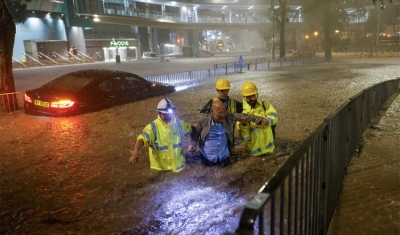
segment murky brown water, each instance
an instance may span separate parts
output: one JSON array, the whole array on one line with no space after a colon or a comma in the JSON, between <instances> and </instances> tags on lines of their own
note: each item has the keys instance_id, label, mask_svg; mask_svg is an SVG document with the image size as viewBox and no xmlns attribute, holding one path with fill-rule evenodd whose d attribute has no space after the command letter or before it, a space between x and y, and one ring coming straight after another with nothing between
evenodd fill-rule
<instances>
[{"instance_id":1,"label":"murky brown water","mask_svg":"<svg viewBox=\"0 0 400 235\"><path fill-rule=\"evenodd\" d=\"M146 148L142 149L139 163L132 165L127 164L136 137L148 123L156 117L155 107L162 96L105 110L100 112L65 118L52 118L25 115L21 112L0 116L0 151L1 155L0 170L0 234L116 234L120 233L139 234L221 234L236 229L241 211L248 199L267 181L302 140L308 136L325 118L349 98L370 85L399 76L398 60L376 60L363 61L358 60L263 71L252 71L226 76L232 83L231 96L241 100L240 89L245 80L251 80L257 84L260 92L260 98L269 100L278 111L279 119L277 130L277 149L275 155L267 157L248 157L244 155L242 146L237 146L233 165L224 169L204 167L191 156L184 171L180 173L150 171ZM215 96L214 84L218 78L207 79L199 86L168 95L178 108L179 116L186 121L194 122L200 118L198 111L208 99Z\"/></svg>"}]
</instances>

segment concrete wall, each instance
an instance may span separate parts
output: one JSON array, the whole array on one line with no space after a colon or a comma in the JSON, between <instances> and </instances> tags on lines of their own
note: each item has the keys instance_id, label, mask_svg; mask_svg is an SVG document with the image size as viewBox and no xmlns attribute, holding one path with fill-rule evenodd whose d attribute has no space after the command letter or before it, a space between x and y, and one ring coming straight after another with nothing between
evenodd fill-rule
<instances>
[{"instance_id":1,"label":"concrete wall","mask_svg":"<svg viewBox=\"0 0 400 235\"><path fill-rule=\"evenodd\" d=\"M65 25L62 19L53 19L49 17L47 18L29 18L22 24L16 24L16 32L14 44L13 57L20 60L22 55L25 51L24 44L24 40L40 41L41 40L60 40L67 41Z\"/></svg>"}]
</instances>

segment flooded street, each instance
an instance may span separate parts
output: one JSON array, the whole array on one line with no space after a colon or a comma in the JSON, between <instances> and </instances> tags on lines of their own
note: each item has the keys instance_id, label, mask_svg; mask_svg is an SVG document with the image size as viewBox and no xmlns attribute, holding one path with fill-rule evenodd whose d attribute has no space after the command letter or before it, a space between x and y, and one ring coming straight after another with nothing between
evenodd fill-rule
<instances>
[{"instance_id":1,"label":"flooded street","mask_svg":"<svg viewBox=\"0 0 400 235\"><path fill-rule=\"evenodd\" d=\"M229 96L241 101L241 86L246 81L252 81L258 86L260 99L268 100L277 109L279 119L276 132L277 136L275 154L267 157L249 157L244 154L242 145L236 146L232 165L224 169L203 166L194 155L187 154L187 165L181 173L150 171L147 148L141 148L138 164L128 164L136 138L147 124L156 118L156 106L163 95L93 113L63 118L32 116L19 112L0 116L0 234L194 234L221 234L234 231L237 227L241 212L245 204L274 173L303 140L330 114L349 98L373 84L400 77L399 57L393 58L362 59L340 58L332 62L303 66L282 68L260 71L246 71L241 74L226 75L232 86ZM215 83L220 77L205 78L197 86L167 95L177 107L178 117L193 124L202 117L198 111L209 99L216 96Z\"/></svg>"}]
</instances>

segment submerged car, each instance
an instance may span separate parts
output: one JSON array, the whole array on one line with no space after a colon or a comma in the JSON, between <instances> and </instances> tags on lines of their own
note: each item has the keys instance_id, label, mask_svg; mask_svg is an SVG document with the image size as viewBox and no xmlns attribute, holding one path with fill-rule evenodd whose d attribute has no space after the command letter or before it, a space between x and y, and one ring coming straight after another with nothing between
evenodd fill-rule
<instances>
[{"instance_id":1,"label":"submerged car","mask_svg":"<svg viewBox=\"0 0 400 235\"><path fill-rule=\"evenodd\" d=\"M161 95L175 91L175 87L171 85L153 82L148 81L138 75L122 71L99 69L91 69L72 72L59 77L44 85L36 89L26 91L24 95L24 109L26 114L32 114L50 116L66 116L95 111L122 104L139 100L154 96Z\"/></svg>"}]
</instances>

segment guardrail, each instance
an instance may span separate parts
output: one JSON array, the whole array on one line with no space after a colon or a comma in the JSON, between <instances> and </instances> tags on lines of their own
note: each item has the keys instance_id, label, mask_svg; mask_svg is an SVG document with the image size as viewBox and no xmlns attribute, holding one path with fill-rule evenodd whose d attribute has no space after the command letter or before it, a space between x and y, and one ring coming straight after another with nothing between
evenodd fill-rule
<instances>
[{"instance_id":1,"label":"guardrail","mask_svg":"<svg viewBox=\"0 0 400 235\"><path fill-rule=\"evenodd\" d=\"M10 93L6 93L0 94L0 113L5 113L17 111L23 109L24 105L23 98L24 92L14 92Z\"/></svg>"},{"instance_id":2,"label":"guardrail","mask_svg":"<svg viewBox=\"0 0 400 235\"><path fill-rule=\"evenodd\" d=\"M30 56L25 54L24 55L26 59L22 61L12 58L12 68L26 68L42 66L50 66L69 65L74 64L93 63L98 62L82 52L78 52L79 56L73 55L68 52L63 56L55 52L53 52L47 55L39 52L38 54L39 60L37 60Z\"/></svg>"},{"instance_id":3,"label":"guardrail","mask_svg":"<svg viewBox=\"0 0 400 235\"><path fill-rule=\"evenodd\" d=\"M148 76L143 77L149 81L173 84L184 82L215 76L228 75L226 74L237 73L241 71L241 70L237 62L228 62L230 63L214 64L212 69L208 69L175 73L158 75ZM269 61L268 58L260 58L248 60L245 60L246 65L248 70L252 69L257 70L270 68L291 66L307 64L311 64L319 62L326 62L324 57L319 58L315 56L314 58L308 59L293 60L290 58L284 61Z\"/></svg>"},{"instance_id":4,"label":"guardrail","mask_svg":"<svg viewBox=\"0 0 400 235\"><path fill-rule=\"evenodd\" d=\"M148 76L144 76L145 79L149 81L150 81L173 84L190 81L198 79L200 79L208 77L224 75L228 73L233 73L239 71L237 67L231 66L228 67L209 69L207 69L191 71L175 73L159 75Z\"/></svg>"},{"instance_id":5,"label":"guardrail","mask_svg":"<svg viewBox=\"0 0 400 235\"><path fill-rule=\"evenodd\" d=\"M256 195L248 202L241 216L238 228L234 234L253 234L256 226L259 234L263 234L267 230L269 235L278 234L315 234L326 235L335 210L340 194L347 167L362 137L363 132L368 126L371 120L383 105L392 95L400 90L400 78L375 85L352 97L346 102L333 114L327 117L324 121L302 144L287 160L268 182L263 185Z\"/></svg>"}]
</instances>

